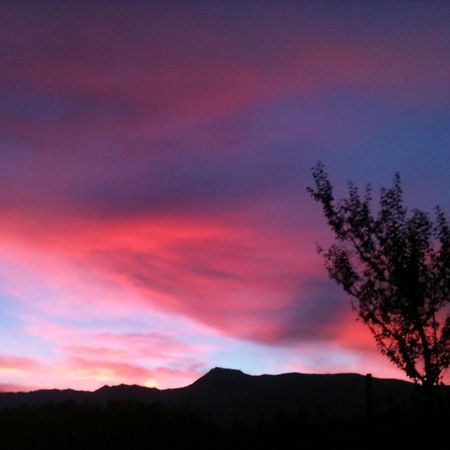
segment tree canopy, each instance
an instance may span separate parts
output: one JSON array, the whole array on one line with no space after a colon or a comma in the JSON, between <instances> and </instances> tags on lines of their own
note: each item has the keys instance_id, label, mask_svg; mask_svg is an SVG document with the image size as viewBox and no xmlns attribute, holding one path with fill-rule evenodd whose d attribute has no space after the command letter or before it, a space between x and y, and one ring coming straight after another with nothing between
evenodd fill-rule
<instances>
[{"instance_id":1,"label":"tree canopy","mask_svg":"<svg viewBox=\"0 0 450 450\"><path fill-rule=\"evenodd\" d=\"M323 165L320 161L312 170L314 185L307 188L313 198L322 205L324 214L335 236L335 243L326 250L318 248L324 255L329 276L343 287L345 291L357 300L353 307L372 333L380 350L411 379L425 386L433 386L442 381L443 373L450 365L450 226L441 207L436 206L434 222L429 214L418 209L408 210L404 203L400 177L397 173L392 187L381 189L378 209L374 212L371 186L367 185L363 194L353 182L348 182L348 196L340 201L335 200L332 185Z\"/></svg>"}]
</instances>

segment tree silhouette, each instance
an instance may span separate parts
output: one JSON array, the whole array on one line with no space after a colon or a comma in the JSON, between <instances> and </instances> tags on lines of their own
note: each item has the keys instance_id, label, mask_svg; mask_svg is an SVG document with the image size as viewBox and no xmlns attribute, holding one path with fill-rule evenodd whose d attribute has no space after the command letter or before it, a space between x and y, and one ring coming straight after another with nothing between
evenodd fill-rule
<instances>
[{"instance_id":1,"label":"tree silhouette","mask_svg":"<svg viewBox=\"0 0 450 450\"><path fill-rule=\"evenodd\" d=\"M348 182L348 197L340 201L335 200L332 186L323 165L320 161L312 170L315 187L308 187L308 192L322 205L325 216L335 236L335 243L326 251L319 247L318 251L323 253L330 278L339 283L347 293L358 300L352 306L372 333L380 350L411 379L429 388L441 382L443 374L450 364L450 226L442 210L436 207L434 224L428 214L418 209L409 212L404 204L399 174L396 174L392 188L381 190L378 210L376 214L372 211L372 191L369 184L362 195L352 182Z\"/></svg>"}]
</instances>

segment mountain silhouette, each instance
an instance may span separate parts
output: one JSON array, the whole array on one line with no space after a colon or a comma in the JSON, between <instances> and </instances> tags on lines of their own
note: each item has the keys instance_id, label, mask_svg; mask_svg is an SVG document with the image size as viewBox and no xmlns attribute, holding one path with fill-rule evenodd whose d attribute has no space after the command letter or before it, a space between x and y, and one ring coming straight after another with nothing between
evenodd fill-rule
<instances>
[{"instance_id":1,"label":"mountain silhouette","mask_svg":"<svg viewBox=\"0 0 450 450\"><path fill-rule=\"evenodd\" d=\"M292 415L305 414L311 419L363 417L366 412L366 377L358 374L344 374L322 375L294 373L252 376L238 370L219 368L214 368L190 385L180 388L162 390L134 385L105 386L93 392L70 390L41 390L25 393L0 393L0 409L15 407L22 405L34 406L69 401L80 403L106 404L116 401L133 401L148 404L156 403L169 407L189 408L198 412L205 418L218 424L229 424L235 421L252 424L262 420L270 420L280 414ZM415 400L418 392L417 386L409 382L393 379L382 379L374 378L372 383L373 389L373 401L375 412L382 413L390 410L407 411ZM443 386L441 391L450 396L450 386Z\"/></svg>"}]
</instances>

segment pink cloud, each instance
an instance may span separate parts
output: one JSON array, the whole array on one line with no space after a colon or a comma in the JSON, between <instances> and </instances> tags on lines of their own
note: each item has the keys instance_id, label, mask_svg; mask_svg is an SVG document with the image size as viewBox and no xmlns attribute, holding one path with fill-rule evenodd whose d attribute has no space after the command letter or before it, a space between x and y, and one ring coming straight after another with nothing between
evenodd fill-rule
<instances>
[{"instance_id":1,"label":"pink cloud","mask_svg":"<svg viewBox=\"0 0 450 450\"><path fill-rule=\"evenodd\" d=\"M192 382L202 374L209 366L208 360L212 345L204 344L190 344L184 341L189 338L187 328L182 341L167 333L155 332L124 332L102 331L100 326L87 328L79 325L70 326L48 321L33 320L24 331L24 335L37 336L53 349L57 356L52 358L52 362L42 365L42 377L33 381L42 387L51 387L52 380L57 380L57 385L65 388L77 386L90 390L98 388L103 384L113 384L126 383L148 385L162 387L177 387Z\"/></svg>"},{"instance_id":2,"label":"pink cloud","mask_svg":"<svg viewBox=\"0 0 450 450\"><path fill-rule=\"evenodd\" d=\"M5 354L0 354L0 392L14 392L29 391L34 389L40 384L36 380L41 376L48 372L48 365L39 359L30 357Z\"/></svg>"},{"instance_id":3,"label":"pink cloud","mask_svg":"<svg viewBox=\"0 0 450 450\"><path fill-rule=\"evenodd\" d=\"M41 363L37 360L32 358L24 357L19 357L10 355L0 354L0 375L9 374L19 373L24 372L32 372L40 370L42 367Z\"/></svg>"},{"instance_id":4,"label":"pink cloud","mask_svg":"<svg viewBox=\"0 0 450 450\"><path fill-rule=\"evenodd\" d=\"M178 387L189 384L203 374L195 367L184 369L173 369L161 367L150 369L139 365L103 360L87 360L80 358L75 358L69 361L68 366L73 372L74 377L82 379L87 379L91 382L107 384L118 384L126 380L130 384L138 384L143 386L163 388L172 387Z\"/></svg>"},{"instance_id":5,"label":"pink cloud","mask_svg":"<svg viewBox=\"0 0 450 450\"><path fill-rule=\"evenodd\" d=\"M72 356L87 358L92 357L96 358L100 356L104 359L110 359L158 361L160 363L172 362L183 357L187 360L201 356L211 350L212 346L205 343L199 344L190 344L168 333L156 332L141 332L133 331L123 332L103 331L101 325L94 327L82 327L74 325L70 326L44 320L31 321L24 330L28 335L40 337L54 343L59 349Z\"/></svg>"},{"instance_id":6,"label":"pink cloud","mask_svg":"<svg viewBox=\"0 0 450 450\"><path fill-rule=\"evenodd\" d=\"M24 231L17 227L3 230L11 236L3 239L26 239L26 247L11 246L5 257L18 263L16 289L24 289L20 280L24 266L33 273L39 273L49 286L60 293L50 302L40 302L40 308L47 308L46 313L55 313L69 317L119 317L140 311L156 309L168 314L176 313L229 335L266 343L276 343L315 338L332 339L336 333L335 324L342 308L341 297L315 281L324 278L320 259L315 255L309 239L315 233L307 227L300 233L296 243L282 227L255 225L260 213L256 206L250 211L233 215L228 213L210 217L161 217L150 220L140 219L102 222L96 219L74 222L69 219L58 221L58 226L42 229L42 239L33 240L32 228ZM19 295L26 302L33 297L33 285ZM152 336L154 343L146 342L151 348L166 348ZM41 331L44 336L52 333L52 327ZM331 295L337 297L336 302L326 297ZM69 239L74 235L78 236L76 240Z\"/></svg>"},{"instance_id":7,"label":"pink cloud","mask_svg":"<svg viewBox=\"0 0 450 450\"><path fill-rule=\"evenodd\" d=\"M375 34L337 33L324 30L320 37L308 35L305 19L287 20L285 29L276 33L278 39L272 39L265 52L260 52L257 43L266 42L267 36L258 27L258 21L255 17L256 35L253 40L239 32L223 34L188 8L183 14L171 8L164 12L127 10L127 20L122 19L124 12L107 14L94 8L93 20L85 20L88 15L65 17L52 21L44 16L36 17L15 7L6 9L1 23L6 45L14 50L5 55L3 80L19 88L24 85L39 93L74 103L58 120L38 125L11 116L7 122L22 138L28 136L44 153L66 152L75 147L91 146L102 141L102 136L108 136L107 142L125 142L130 149L130 140L174 132L183 123L195 124L215 117L233 114L252 104L270 99L297 96L306 98L340 86L361 87L403 102L436 100L443 90L449 95L447 83L450 66L440 55L447 51L440 28L427 29L426 38L420 34L401 40L391 37L397 30ZM273 28L273 14L269 14L266 7L263 29ZM166 26L173 30L173 23L177 23L176 32L167 33Z\"/></svg>"},{"instance_id":8,"label":"pink cloud","mask_svg":"<svg viewBox=\"0 0 450 450\"><path fill-rule=\"evenodd\" d=\"M10 383L0 383L0 392L29 392L37 389L35 388L37 387Z\"/></svg>"}]
</instances>

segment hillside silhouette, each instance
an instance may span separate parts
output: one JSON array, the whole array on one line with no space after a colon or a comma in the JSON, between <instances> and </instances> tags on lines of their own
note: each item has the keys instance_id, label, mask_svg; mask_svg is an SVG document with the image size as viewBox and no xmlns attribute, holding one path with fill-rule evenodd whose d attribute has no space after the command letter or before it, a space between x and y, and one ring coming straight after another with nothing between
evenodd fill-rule
<instances>
[{"instance_id":1,"label":"hillside silhouette","mask_svg":"<svg viewBox=\"0 0 450 450\"><path fill-rule=\"evenodd\" d=\"M336 374L324 375L293 373L254 376L246 374L239 370L214 368L190 385L185 387L164 390L133 385L104 386L93 392L70 390L41 390L24 393L0 393L0 410L24 405L29 406L37 406L68 401L101 405L119 401L132 401L149 405L156 403L166 407L177 408L190 408L209 420L220 425L227 425L236 421L247 424L254 424L263 417L271 419L281 412L288 415L294 415L301 410L311 418L354 418L364 416L367 412L366 377L358 374ZM409 382L393 379L383 379L373 378L373 413L382 414L392 410L407 412L414 408L422 400L419 387ZM450 386L441 386L441 394L444 399L450 395Z\"/></svg>"},{"instance_id":2,"label":"hillside silhouette","mask_svg":"<svg viewBox=\"0 0 450 450\"><path fill-rule=\"evenodd\" d=\"M78 449L153 448L157 445L167 449L193 445L197 448L300 448L329 445L344 445L348 448L368 448L385 444L412 445L424 440L429 444L440 439L439 434L450 420L450 386L440 387L440 401L431 415L418 386L408 382L391 379L373 379L373 414L367 415L366 392L366 376L355 374L320 375L292 373L277 375L250 376L238 370L215 368L190 385L182 388L161 390L133 385L105 386L93 392L69 390L43 390L26 393L0 393L0 446L6 449Z\"/></svg>"}]
</instances>

